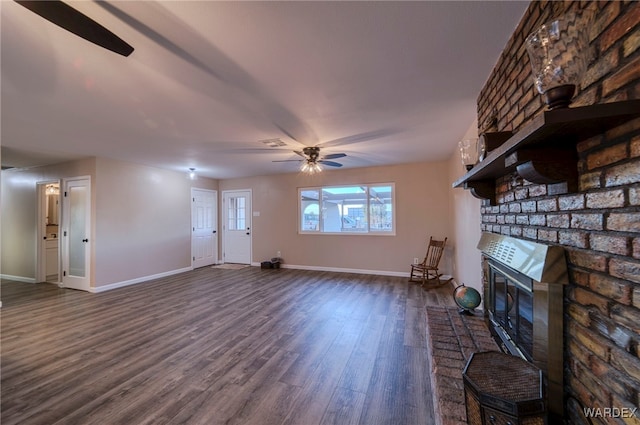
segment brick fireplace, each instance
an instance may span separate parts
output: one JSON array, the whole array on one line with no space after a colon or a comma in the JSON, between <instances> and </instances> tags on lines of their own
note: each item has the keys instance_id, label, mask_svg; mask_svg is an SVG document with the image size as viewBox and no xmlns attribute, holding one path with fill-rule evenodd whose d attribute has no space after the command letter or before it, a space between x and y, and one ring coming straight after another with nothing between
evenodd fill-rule
<instances>
[{"instance_id":1,"label":"brick fireplace","mask_svg":"<svg viewBox=\"0 0 640 425\"><path fill-rule=\"evenodd\" d=\"M564 288L564 417L570 423L579 423L585 409L634 409L640 406L640 118L633 118L575 143L577 177L574 188L565 183L547 184L532 183L511 172L496 178L492 202L486 199L481 206L482 231L500 234L551 245L562 245L567 255L569 282ZM544 2L532 2L510 40L478 98L478 120L480 133L492 125L494 131L518 132L545 110L542 100L533 86L529 61L523 43L526 36L542 23L575 8L594 7L598 10L591 31L594 56L572 107L611 103L640 98L640 2ZM590 419L595 423L640 423L640 412L630 419Z\"/></svg>"}]
</instances>

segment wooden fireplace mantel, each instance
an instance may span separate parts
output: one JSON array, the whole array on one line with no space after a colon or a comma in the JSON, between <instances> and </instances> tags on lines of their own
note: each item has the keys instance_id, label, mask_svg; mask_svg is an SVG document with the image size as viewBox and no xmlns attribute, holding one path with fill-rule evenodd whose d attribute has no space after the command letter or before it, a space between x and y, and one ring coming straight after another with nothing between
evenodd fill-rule
<instances>
[{"instance_id":1,"label":"wooden fireplace mantel","mask_svg":"<svg viewBox=\"0 0 640 425\"><path fill-rule=\"evenodd\" d=\"M489 199L492 206L496 204L495 193L496 179L515 171L523 178L533 183L544 184L565 182L570 192L578 192L578 180L576 144L640 116L640 100L629 100L617 102L544 111L507 140L500 146L488 154L486 158L453 183L454 188L461 187L469 189L474 196L483 199Z\"/></svg>"}]
</instances>

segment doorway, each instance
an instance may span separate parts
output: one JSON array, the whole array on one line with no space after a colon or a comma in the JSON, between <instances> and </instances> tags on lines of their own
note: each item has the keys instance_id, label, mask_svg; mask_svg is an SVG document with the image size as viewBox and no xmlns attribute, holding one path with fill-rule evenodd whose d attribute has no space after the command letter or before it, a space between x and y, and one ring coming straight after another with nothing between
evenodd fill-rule
<instances>
[{"instance_id":1,"label":"doorway","mask_svg":"<svg viewBox=\"0 0 640 425\"><path fill-rule=\"evenodd\" d=\"M252 211L251 206L252 195L251 190L239 190L237 191L223 191L223 262L228 263L251 264L252 235L251 226Z\"/></svg>"},{"instance_id":2,"label":"doorway","mask_svg":"<svg viewBox=\"0 0 640 425\"><path fill-rule=\"evenodd\" d=\"M92 242L91 238L91 182L90 177L79 177L70 179L63 179L63 186L61 244L61 260L62 268L61 287L90 291L90 263Z\"/></svg>"},{"instance_id":3,"label":"doorway","mask_svg":"<svg viewBox=\"0 0 640 425\"><path fill-rule=\"evenodd\" d=\"M218 257L217 214L217 191L203 189L191 188L192 202L192 207L191 211L192 217L192 267L195 268L203 267L217 263Z\"/></svg>"},{"instance_id":4,"label":"doorway","mask_svg":"<svg viewBox=\"0 0 640 425\"><path fill-rule=\"evenodd\" d=\"M60 245L59 230L61 226L61 221L60 182L56 180L37 183L38 208L37 217L38 215L37 238L38 242L37 259L36 282L60 283Z\"/></svg>"}]
</instances>

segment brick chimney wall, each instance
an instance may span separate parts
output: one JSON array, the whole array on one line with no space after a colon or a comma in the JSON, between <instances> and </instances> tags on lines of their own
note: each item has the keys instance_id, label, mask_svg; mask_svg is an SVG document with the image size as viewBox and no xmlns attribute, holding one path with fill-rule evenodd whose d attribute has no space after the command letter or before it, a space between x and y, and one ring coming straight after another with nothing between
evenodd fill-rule
<instances>
[{"instance_id":1,"label":"brick chimney wall","mask_svg":"<svg viewBox=\"0 0 640 425\"><path fill-rule=\"evenodd\" d=\"M532 184L511 174L497 180L497 205L481 204L482 230L566 247L571 282L565 289L565 418L576 418L583 408L639 408L634 419L592 419L593 423L640 423L640 118L578 143L579 191L569 194L565 184L545 185ZM591 31L593 58L572 107L640 98L640 1L532 2L511 38L478 98L479 131L483 131L492 118L497 117L497 129L516 132L544 109L541 97L534 88L529 60L523 43L526 36L543 23L570 10L592 6L597 10Z\"/></svg>"}]
</instances>

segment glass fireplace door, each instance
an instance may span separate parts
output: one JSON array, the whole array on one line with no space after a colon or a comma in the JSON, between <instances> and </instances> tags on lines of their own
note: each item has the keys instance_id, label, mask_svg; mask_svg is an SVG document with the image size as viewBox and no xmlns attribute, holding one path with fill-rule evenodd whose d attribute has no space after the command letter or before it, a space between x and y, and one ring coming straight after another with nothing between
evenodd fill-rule
<instances>
[{"instance_id":1,"label":"glass fireplace door","mask_svg":"<svg viewBox=\"0 0 640 425\"><path fill-rule=\"evenodd\" d=\"M532 360L533 344L533 296L531 279L524 277L520 279L514 276L520 273L509 274L496 267L490 266L490 316L494 333L499 337L504 348L512 354L520 355L528 360Z\"/></svg>"}]
</instances>

